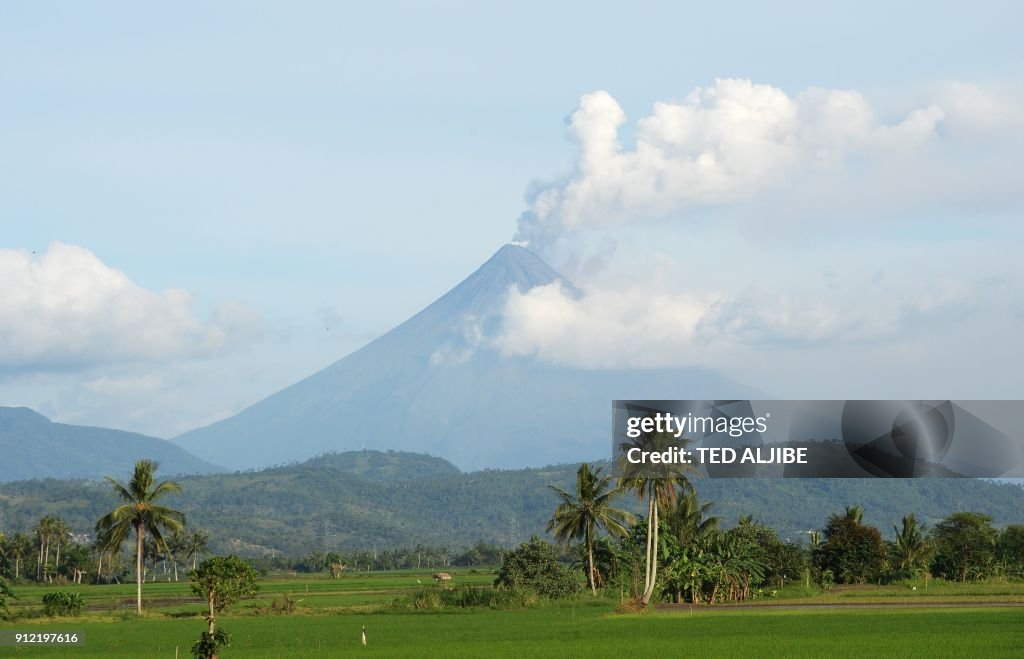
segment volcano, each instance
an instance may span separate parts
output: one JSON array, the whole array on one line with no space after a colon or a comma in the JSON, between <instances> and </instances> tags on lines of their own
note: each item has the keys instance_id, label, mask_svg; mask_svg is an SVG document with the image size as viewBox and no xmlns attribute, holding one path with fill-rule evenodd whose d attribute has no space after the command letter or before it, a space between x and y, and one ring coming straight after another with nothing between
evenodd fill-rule
<instances>
[{"instance_id":1,"label":"volcano","mask_svg":"<svg viewBox=\"0 0 1024 659\"><path fill-rule=\"evenodd\" d=\"M574 286L532 252L520 246L506 245L460 284L401 325L326 368L222 421L186 433L173 440L190 452L211 462L237 469L258 468L301 460L326 452L364 449L409 451L443 457L464 470L529 467L611 457L611 401L615 399L744 399L759 397L757 392L706 369L587 370L546 363L535 358L501 355L489 342L501 328L501 312L512 286L524 291L557 282L574 294Z\"/></svg>"}]
</instances>

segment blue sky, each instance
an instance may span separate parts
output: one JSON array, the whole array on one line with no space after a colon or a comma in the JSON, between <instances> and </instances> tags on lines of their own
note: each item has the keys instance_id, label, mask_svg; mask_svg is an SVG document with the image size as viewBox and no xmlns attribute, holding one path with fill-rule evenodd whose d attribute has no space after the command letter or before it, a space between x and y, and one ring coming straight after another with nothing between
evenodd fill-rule
<instances>
[{"instance_id":1,"label":"blue sky","mask_svg":"<svg viewBox=\"0 0 1024 659\"><path fill-rule=\"evenodd\" d=\"M659 101L685 107L694 88L725 94L716 79L747 80L786 106L809 112L808 90L853 91L870 110L870 122L834 168L820 171L805 139L791 167L748 170L724 196L677 193L639 199L625 185L612 210L602 199L587 201L584 226L567 231L568 206L561 202L551 221L558 239L538 250L593 290L589 306L568 310L559 298L518 301L518 314L570 314L609 337L650 330L625 321L638 315L681 326L659 350L667 361L715 366L778 395L888 396L915 395L914 383L927 380L935 397L1020 397L1021 350L1008 345L1022 320L1020 198L1012 179L1021 155L1021 9L1014 2L922 3L556 3L177 3L173 6L33 2L0 6L0 206L9 316L0 326L0 404L30 405L58 419L172 435L231 413L348 353L438 297L514 236L520 214L533 208L538 193L582 183L580 152L589 139L571 128L586 95L603 89L625 116L616 136L627 155L645 135L638 124ZM613 343L567 354L562 336L508 337L503 349L589 367L630 359ZM664 318L623 302L636 296L630 286L659 291L682 315ZM938 108L919 143L897 146L890 130ZM663 176L666 170L637 156L636 176ZM96 302L88 313L67 312L78 295ZM798 121L797 142L810 130Z\"/></svg>"}]
</instances>

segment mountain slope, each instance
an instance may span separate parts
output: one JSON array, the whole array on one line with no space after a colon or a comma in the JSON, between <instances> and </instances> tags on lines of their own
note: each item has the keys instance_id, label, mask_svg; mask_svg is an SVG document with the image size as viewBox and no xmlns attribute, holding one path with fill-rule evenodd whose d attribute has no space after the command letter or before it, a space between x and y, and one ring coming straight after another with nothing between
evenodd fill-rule
<instances>
[{"instance_id":1,"label":"mountain slope","mask_svg":"<svg viewBox=\"0 0 1024 659\"><path fill-rule=\"evenodd\" d=\"M510 286L524 290L558 281L572 292L574 287L529 250L507 244L467 279L425 309L375 341L317 373L220 422L180 435L174 441L205 459L236 468L254 468L304 459L321 452L364 448L404 450L442 456L464 469L535 466L610 456L610 408L612 399L743 399L757 397L757 392L702 369L626 370L582 370L542 363L531 358L505 357L489 347L487 339L495 335Z\"/></svg>"},{"instance_id":2,"label":"mountain slope","mask_svg":"<svg viewBox=\"0 0 1024 659\"><path fill-rule=\"evenodd\" d=\"M38 478L97 478L107 475L128 476L135 461L145 458L160 461L162 474L188 474L217 472L220 468L199 459L169 441L130 432L100 428L70 425L52 422L44 416L28 408L0 407L0 482Z\"/></svg>"},{"instance_id":3,"label":"mountain slope","mask_svg":"<svg viewBox=\"0 0 1024 659\"><path fill-rule=\"evenodd\" d=\"M543 532L558 500L547 485L571 489L578 464L533 469L463 473L441 459L407 453L359 451L322 457L300 464L259 471L180 478L183 492L168 499L167 504L186 512L190 526L211 530L215 550L260 554L275 551L301 556L316 549L381 549L412 546L418 543L457 548L482 540L508 546ZM694 483L702 499L715 502L712 512L727 527L735 525L739 516L749 514L778 530L782 538L805 544L807 530L821 528L828 516L856 503L865 508L865 522L878 526L886 538L909 511L931 526L957 509L991 514L996 524L1024 523L1024 487L971 479L701 479ZM106 483L71 481L35 481L0 485L0 516L8 533L28 529L44 514L54 514L68 521L74 530L89 533L98 517L116 503L113 491ZM616 504L639 512L642 505L634 496L624 496Z\"/></svg>"}]
</instances>

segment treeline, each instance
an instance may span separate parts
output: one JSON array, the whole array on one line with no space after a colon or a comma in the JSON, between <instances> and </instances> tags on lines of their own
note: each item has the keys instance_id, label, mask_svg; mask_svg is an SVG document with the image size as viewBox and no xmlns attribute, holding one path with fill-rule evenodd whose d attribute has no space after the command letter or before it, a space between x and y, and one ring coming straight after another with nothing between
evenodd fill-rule
<instances>
[{"instance_id":1,"label":"treeline","mask_svg":"<svg viewBox=\"0 0 1024 659\"><path fill-rule=\"evenodd\" d=\"M339 577L346 571L382 571L406 569L428 569L454 567L476 567L493 566L499 564L509 549L504 546L481 541L468 548L452 550L447 547L436 547L419 544L412 547L374 550L332 551L328 552L314 551L300 557L281 555L250 559L253 565L264 572L275 571L290 571L307 573L330 572Z\"/></svg>"},{"instance_id":2,"label":"treeline","mask_svg":"<svg viewBox=\"0 0 1024 659\"><path fill-rule=\"evenodd\" d=\"M662 468L624 475L616 480L602 474L602 468L582 464L572 491L552 487L559 501L547 525L557 539L575 550L578 564L595 594L602 587L629 594L637 604L645 606L653 599L710 604L751 599L800 581L827 589L837 584L889 583L936 577L951 581L1024 580L1024 525L1009 525L1002 529L994 527L990 516L975 512L958 512L947 515L931 528L909 513L892 530L892 540L885 540L879 528L864 522L864 509L857 504L827 518L822 529L807 532L809 544L803 545L781 539L777 531L747 515L734 528L722 529L720 518L711 514L715 504L701 500L684 472ZM616 498L628 492L636 492L647 505L647 515L638 518L614 505Z\"/></svg>"},{"instance_id":3,"label":"treeline","mask_svg":"<svg viewBox=\"0 0 1024 659\"><path fill-rule=\"evenodd\" d=\"M368 451L326 456L305 463L261 471L177 479L186 495L169 499L197 528L216 529L210 543L213 551L257 557L267 555L304 556L311 551L397 549L423 544L463 548L478 540L510 548L543 531L552 509L547 484L571 488L577 465L563 465L539 469L460 473L445 462L419 455ZM818 527L836 509L857 503L865 506L867 520L879 527L886 539L892 539L892 528L907 511L916 511L919 520L934 525L952 510L971 509L991 516L999 524L1024 523L1024 488L971 479L785 479L699 479L692 484L703 499L716 501L716 512L731 526L742 515L752 514L786 540L806 544L806 529ZM90 532L97 519L118 502L107 483L50 480L0 484L0 531L28 533L38 520L48 514L64 520L77 532ZM644 512L632 496L620 504L633 513Z\"/></svg>"},{"instance_id":4,"label":"treeline","mask_svg":"<svg viewBox=\"0 0 1024 659\"><path fill-rule=\"evenodd\" d=\"M102 583L129 582L133 580L134 552L132 547L104 548L88 534L74 534L64 520L51 516L46 516L37 522L29 533L20 532L9 535L0 532L0 576L12 581L35 581L43 583ZM149 536L143 542L143 575L145 580L180 581L189 569L195 568L202 557L209 553L210 533L195 528L168 533L159 540Z\"/></svg>"},{"instance_id":5,"label":"treeline","mask_svg":"<svg viewBox=\"0 0 1024 659\"><path fill-rule=\"evenodd\" d=\"M133 581L134 549L126 544L114 551L102 549L96 541L72 534L66 522L48 515L40 520L30 533L0 534L0 576L10 581L33 581L45 583L124 583ZM277 554L252 558L249 563L264 573L276 571L310 573L335 572L337 576L353 571L383 571L415 568L428 569L447 567L480 567L498 565L508 550L506 546L480 541L469 547L451 548L419 544L405 548L329 551L315 550L299 556ZM145 538L143 545L143 581L183 581L188 571L195 568L199 560L210 552L210 534L201 530L188 529L163 536L160 541L152 537Z\"/></svg>"}]
</instances>

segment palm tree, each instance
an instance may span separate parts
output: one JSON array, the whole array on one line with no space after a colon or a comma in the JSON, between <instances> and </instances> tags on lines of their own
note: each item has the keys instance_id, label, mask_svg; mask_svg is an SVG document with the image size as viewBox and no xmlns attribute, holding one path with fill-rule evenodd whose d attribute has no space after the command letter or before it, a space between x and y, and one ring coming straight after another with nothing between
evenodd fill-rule
<instances>
[{"instance_id":1,"label":"palm tree","mask_svg":"<svg viewBox=\"0 0 1024 659\"><path fill-rule=\"evenodd\" d=\"M107 480L124 503L100 519L96 525L96 532L102 548L116 551L134 529L136 540L137 613L142 614L143 543L147 534L151 535L159 544L163 544L162 529L172 531L184 529L185 519L183 513L155 503L167 494L180 493L181 489L177 483L170 481L154 482L158 463L150 460L140 460L135 465L133 476L126 485L108 476Z\"/></svg>"},{"instance_id":2,"label":"palm tree","mask_svg":"<svg viewBox=\"0 0 1024 659\"><path fill-rule=\"evenodd\" d=\"M51 515L47 515L41 518L32 532L37 536L39 545L39 551L37 563L37 580L41 581L46 578L49 559L50 542L54 532L55 527L59 520Z\"/></svg>"},{"instance_id":3,"label":"palm tree","mask_svg":"<svg viewBox=\"0 0 1024 659\"><path fill-rule=\"evenodd\" d=\"M685 548L706 538L718 528L720 518L707 515L713 506L713 502L700 503L696 491L690 490L678 498L676 502L666 513L665 517L672 534L675 538L680 548ZM743 517L739 522L743 524Z\"/></svg>"},{"instance_id":4,"label":"palm tree","mask_svg":"<svg viewBox=\"0 0 1024 659\"><path fill-rule=\"evenodd\" d=\"M902 528L893 527L896 536L895 547L897 556L900 562L899 569L911 572L915 571L928 557L931 546L924 534L927 524L917 522L913 513L902 518Z\"/></svg>"},{"instance_id":5,"label":"palm tree","mask_svg":"<svg viewBox=\"0 0 1024 659\"><path fill-rule=\"evenodd\" d=\"M201 530L194 530L192 534L187 539L186 552L186 556L192 558L193 562L193 570L197 569L197 565L198 557L202 554L208 553L208 548L209 534Z\"/></svg>"},{"instance_id":6,"label":"palm tree","mask_svg":"<svg viewBox=\"0 0 1024 659\"><path fill-rule=\"evenodd\" d=\"M620 444L621 455L619 462L621 473L619 487L636 493L641 500L646 499L648 504L646 549L645 556L645 588L640 602L646 606L653 595L657 578L659 507L663 505L671 505L677 497L677 487L685 493L693 490L686 474L698 475L698 470L690 463L652 463L632 464L626 458L630 449L638 449L642 452L663 453L673 449L685 450L691 442L690 438L678 437L668 432L643 433L638 437Z\"/></svg>"},{"instance_id":7,"label":"palm tree","mask_svg":"<svg viewBox=\"0 0 1024 659\"><path fill-rule=\"evenodd\" d=\"M71 529L63 519L55 518L51 525L51 539L56 541L55 571L59 571L61 546L66 541L70 540L71 536Z\"/></svg>"},{"instance_id":8,"label":"palm tree","mask_svg":"<svg viewBox=\"0 0 1024 659\"><path fill-rule=\"evenodd\" d=\"M182 531L173 531L167 541L167 546L173 569L174 581L178 582L178 566L179 558L184 557L188 551L189 543L189 538L186 532Z\"/></svg>"},{"instance_id":9,"label":"palm tree","mask_svg":"<svg viewBox=\"0 0 1024 659\"><path fill-rule=\"evenodd\" d=\"M845 507L845 517L859 525L862 521L864 510L862 506L858 505Z\"/></svg>"},{"instance_id":10,"label":"palm tree","mask_svg":"<svg viewBox=\"0 0 1024 659\"><path fill-rule=\"evenodd\" d=\"M547 531L552 531L556 539L567 544L573 540L583 539L587 553L588 569L588 581L594 595L596 595L596 584L593 554L594 535L602 528L614 535L620 536L626 533L628 525L632 523L632 515L625 511L612 507L611 502L621 491L611 486L612 477L601 477L602 468L598 467L592 469L588 463L582 463L578 469L574 494L553 486L549 486L561 500L547 526Z\"/></svg>"},{"instance_id":11,"label":"palm tree","mask_svg":"<svg viewBox=\"0 0 1024 659\"><path fill-rule=\"evenodd\" d=\"M31 555L33 551L33 546L31 538L23 533L18 532L11 538L11 554L14 560L15 572L15 582L20 578L20 565L24 562L25 558Z\"/></svg>"}]
</instances>

